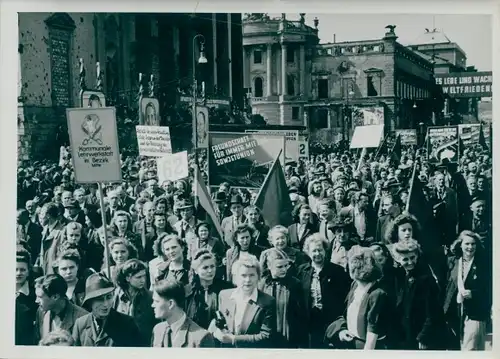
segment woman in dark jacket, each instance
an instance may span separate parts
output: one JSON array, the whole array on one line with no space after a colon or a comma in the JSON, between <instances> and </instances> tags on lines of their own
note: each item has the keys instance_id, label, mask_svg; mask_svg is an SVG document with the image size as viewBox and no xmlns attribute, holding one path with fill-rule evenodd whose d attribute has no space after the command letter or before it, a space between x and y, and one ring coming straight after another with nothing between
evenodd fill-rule
<instances>
[{"instance_id":1,"label":"woman in dark jacket","mask_svg":"<svg viewBox=\"0 0 500 359\"><path fill-rule=\"evenodd\" d=\"M253 205L247 206L244 211L244 214L247 219L247 223L253 230L252 234L254 241L259 247L264 248L269 248L270 244L268 240L268 236L269 228L265 223L259 208Z\"/></svg>"},{"instance_id":2,"label":"woman in dark jacket","mask_svg":"<svg viewBox=\"0 0 500 359\"><path fill-rule=\"evenodd\" d=\"M275 248L270 248L265 259L265 266L267 270L263 272L263 278L260 280L258 289L276 299L276 331L273 340L273 348L307 348L308 343L307 338L307 332L304 328L304 299L300 282L294 277L289 272L291 261L287 254L282 250Z\"/></svg>"},{"instance_id":3,"label":"woman in dark jacket","mask_svg":"<svg viewBox=\"0 0 500 359\"><path fill-rule=\"evenodd\" d=\"M261 247L257 245L252 235L253 231L251 227L246 224L242 224L237 227L233 234L233 240L234 246L226 251L226 256L225 260L226 268L226 281L233 283L233 278L232 274L234 263L241 257L255 256L257 260L260 256L262 251Z\"/></svg>"},{"instance_id":4,"label":"woman in dark jacket","mask_svg":"<svg viewBox=\"0 0 500 359\"><path fill-rule=\"evenodd\" d=\"M396 242L392 248L393 259L402 267L398 269L396 277L396 309L395 314L398 320L393 324L398 327L396 332L400 334L399 338L395 338L397 342L397 349L406 350L419 350L438 349L443 343L444 320L442 306L439 300L439 291L436 279L431 272L429 266L419 260L421 253L420 245L413 239Z\"/></svg>"},{"instance_id":5,"label":"woman in dark jacket","mask_svg":"<svg viewBox=\"0 0 500 359\"><path fill-rule=\"evenodd\" d=\"M216 276L217 268L215 255L207 249L200 249L193 257L191 267L194 272L193 281L186 299L186 315L190 318L204 329L208 329L212 320L216 318L215 314L218 309L218 296L221 290L233 288L233 285L217 277Z\"/></svg>"},{"instance_id":6,"label":"woman in dark jacket","mask_svg":"<svg viewBox=\"0 0 500 359\"><path fill-rule=\"evenodd\" d=\"M146 289L147 275L147 265L136 259L130 259L123 264L118 270L117 275L117 283L118 287L115 292L113 308L118 312L131 316L135 321L143 337L144 343L150 343L153 329L157 323L152 306L152 294Z\"/></svg>"},{"instance_id":7,"label":"woman in dark jacket","mask_svg":"<svg viewBox=\"0 0 500 359\"><path fill-rule=\"evenodd\" d=\"M162 279L170 279L178 281L184 284L186 287L187 292L189 292L188 287L192 282L192 275L190 262L186 259L187 245L177 234L162 234L158 239L158 245L165 257L165 261L158 264L157 267L158 272L155 282Z\"/></svg>"},{"instance_id":8,"label":"woman in dark jacket","mask_svg":"<svg viewBox=\"0 0 500 359\"><path fill-rule=\"evenodd\" d=\"M15 306L16 324L15 341L16 345L29 345L33 344L34 325L33 325L38 307L36 303L36 297L31 276L31 258L30 254L25 248L18 244L16 251L16 297Z\"/></svg>"},{"instance_id":9,"label":"woman in dark jacket","mask_svg":"<svg viewBox=\"0 0 500 359\"><path fill-rule=\"evenodd\" d=\"M345 309L345 300L350 288L351 281L344 268L328 261L326 257L326 252L329 244L325 238L320 234L316 233L307 238L304 244L304 251L312 261L301 265L298 269L298 273L297 277L302 285L302 292L304 299L304 311L306 319L302 325L308 330L309 348L316 349L325 348L324 337L327 326L344 313Z\"/></svg>"},{"instance_id":10,"label":"woman in dark jacket","mask_svg":"<svg viewBox=\"0 0 500 359\"><path fill-rule=\"evenodd\" d=\"M329 326L326 336L336 348L373 350L371 349L388 349L388 336L391 325L391 316L394 311L394 302L391 302L388 295L380 286L379 280L382 276L382 270L375 257L372 249L355 245L348 251L348 264L350 275L353 280L353 284L347 298L347 307L344 315Z\"/></svg>"},{"instance_id":11,"label":"woman in dark jacket","mask_svg":"<svg viewBox=\"0 0 500 359\"><path fill-rule=\"evenodd\" d=\"M467 230L462 232L452 246L452 251L456 256L449 276L445 294L444 309L447 323L456 340L452 348L458 348L461 342L461 350L485 350L486 325L491 316L492 296L492 272L491 265L481 246L481 240L479 235Z\"/></svg>"}]
</instances>

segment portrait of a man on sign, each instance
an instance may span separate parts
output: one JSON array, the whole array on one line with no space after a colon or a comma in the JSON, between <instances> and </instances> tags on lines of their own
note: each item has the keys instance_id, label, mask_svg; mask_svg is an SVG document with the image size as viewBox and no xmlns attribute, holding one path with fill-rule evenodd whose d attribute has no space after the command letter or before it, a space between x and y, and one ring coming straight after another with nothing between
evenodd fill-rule
<instances>
[{"instance_id":1,"label":"portrait of a man on sign","mask_svg":"<svg viewBox=\"0 0 500 359\"><path fill-rule=\"evenodd\" d=\"M208 148L208 133L209 127L208 111L206 107L198 107L197 110L196 116L197 124L196 122L197 130L197 148Z\"/></svg>"},{"instance_id":2,"label":"portrait of a man on sign","mask_svg":"<svg viewBox=\"0 0 500 359\"><path fill-rule=\"evenodd\" d=\"M103 93L96 91L85 91L83 94L83 105L84 107L97 108L105 107L106 106L105 101L105 97Z\"/></svg>"},{"instance_id":3,"label":"portrait of a man on sign","mask_svg":"<svg viewBox=\"0 0 500 359\"><path fill-rule=\"evenodd\" d=\"M160 122L159 105L158 100L151 98L143 98L141 101L141 113L140 124L150 126L159 126Z\"/></svg>"}]
</instances>

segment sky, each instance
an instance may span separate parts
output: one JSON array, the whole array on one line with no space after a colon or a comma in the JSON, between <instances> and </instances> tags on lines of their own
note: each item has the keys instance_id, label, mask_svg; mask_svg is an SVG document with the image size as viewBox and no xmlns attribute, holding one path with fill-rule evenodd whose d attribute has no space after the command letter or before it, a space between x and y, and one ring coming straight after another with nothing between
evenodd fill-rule
<instances>
[{"instance_id":1,"label":"sky","mask_svg":"<svg viewBox=\"0 0 500 359\"><path fill-rule=\"evenodd\" d=\"M312 27L315 16L319 18L319 35L321 43L333 42L333 34L336 34L336 42L347 41L381 39L386 32L385 25L397 25L395 32L400 43L407 45L415 41L427 28L431 30L435 28L443 32L453 42L457 43L467 55L467 65L474 65L478 71L492 71L492 21L490 15L444 15L418 14L404 15L390 14L326 14L306 14L306 23ZM299 14L287 14L287 19L298 20ZM272 17L281 15L279 14L268 14Z\"/></svg>"}]
</instances>

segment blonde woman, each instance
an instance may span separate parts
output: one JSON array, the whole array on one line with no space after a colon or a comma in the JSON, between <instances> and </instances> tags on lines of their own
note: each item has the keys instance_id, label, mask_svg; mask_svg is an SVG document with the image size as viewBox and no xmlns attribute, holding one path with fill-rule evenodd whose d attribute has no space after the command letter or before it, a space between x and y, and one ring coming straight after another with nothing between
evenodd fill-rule
<instances>
[{"instance_id":1,"label":"blonde woman","mask_svg":"<svg viewBox=\"0 0 500 359\"><path fill-rule=\"evenodd\" d=\"M448 325L452 331L460 341L461 350L485 350L486 325L490 318L492 302L492 271L490 262L484 252L481 242L481 237L472 231L466 230L461 232L458 238L451 247L455 258L447 283L444 305L444 309Z\"/></svg>"}]
</instances>

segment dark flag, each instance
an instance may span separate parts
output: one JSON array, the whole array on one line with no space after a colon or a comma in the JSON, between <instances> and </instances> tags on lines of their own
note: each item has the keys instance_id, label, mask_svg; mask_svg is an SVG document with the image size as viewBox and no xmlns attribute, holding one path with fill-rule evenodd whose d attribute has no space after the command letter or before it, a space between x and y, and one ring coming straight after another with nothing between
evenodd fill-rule
<instances>
[{"instance_id":1,"label":"dark flag","mask_svg":"<svg viewBox=\"0 0 500 359\"><path fill-rule=\"evenodd\" d=\"M401 158L402 147L401 142L401 136L402 135L398 134L395 141L394 145L392 147L390 154L390 161L399 162Z\"/></svg>"},{"instance_id":2,"label":"dark flag","mask_svg":"<svg viewBox=\"0 0 500 359\"><path fill-rule=\"evenodd\" d=\"M290 199L285 177L282 167L279 160L281 153L280 153L273 164L268 173L254 203L262 212L262 215L267 225L271 227L278 225L288 226L293 224L292 212L293 206Z\"/></svg>"},{"instance_id":3,"label":"dark flag","mask_svg":"<svg viewBox=\"0 0 500 359\"><path fill-rule=\"evenodd\" d=\"M389 148L388 143L389 145L388 137L389 139L389 134L387 134L384 138L384 139L377 149L377 150L374 157L377 161L380 157L380 156L385 155L389 153Z\"/></svg>"},{"instance_id":4,"label":"dark flag","mask_svg":"<svg viewBox=\"0 0 500 359\"><path fill-rule=\"evenodd\" d=\"M459 159L463 154L463 153L466 148L466 147L461 137L459 135L458 140L458 149Z\"/></svg>"},{"instance_id":5,"label":"dark flag","mask_svg":"<svg viewBox=\"0 0 500 359\"><path fill-rule=\"evenodd\" d=\"M480 127L479 138L478 144L482 146L483 150L487 150L488 148L488 147L484 134L483 130L483 126L481 123Z\"/></svg>"}]
</instances>

